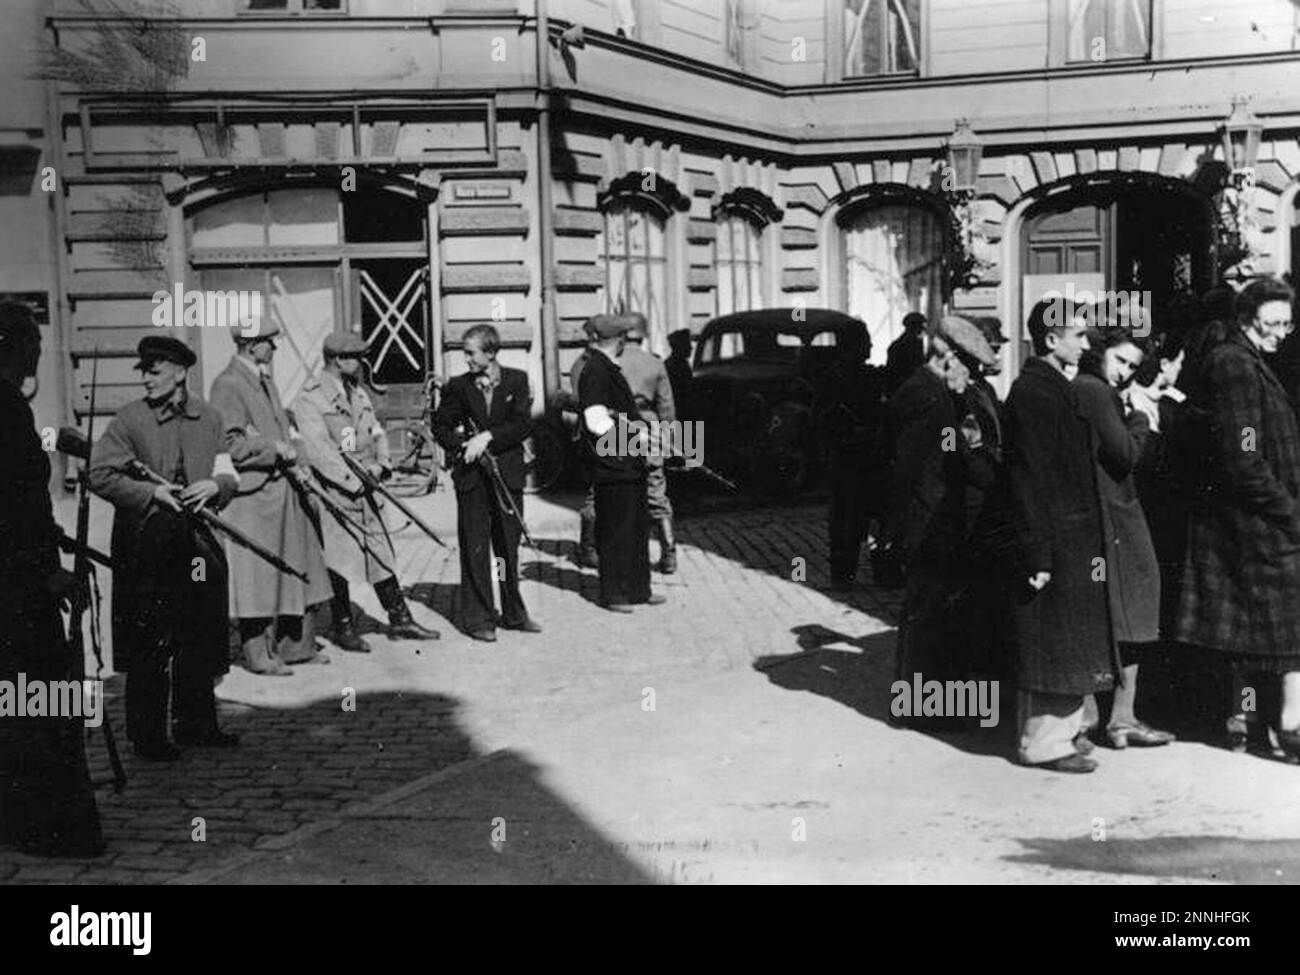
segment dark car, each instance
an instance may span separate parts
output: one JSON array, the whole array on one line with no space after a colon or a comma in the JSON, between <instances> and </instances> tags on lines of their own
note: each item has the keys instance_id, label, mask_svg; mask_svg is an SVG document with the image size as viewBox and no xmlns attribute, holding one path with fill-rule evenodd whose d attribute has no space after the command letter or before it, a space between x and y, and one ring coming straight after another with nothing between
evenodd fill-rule
<instances>
[{"instance_id":1,"label":"dark car","mask_svg":"<svg viewBox=\"0 0 1300 975\"><path fill-rule=\"evenodd\" d=\"M823 466L822 450L812 422L813 404L822 373L833 364L852 332L860 347L866 344L867 327L860 319L829 309L779 308L729 314L709 321L701 332L694 353L691 396L683 414L704 421L704 462L760 490L785 493L805 486L818 476Z\"/></svg>"}]
</instances>

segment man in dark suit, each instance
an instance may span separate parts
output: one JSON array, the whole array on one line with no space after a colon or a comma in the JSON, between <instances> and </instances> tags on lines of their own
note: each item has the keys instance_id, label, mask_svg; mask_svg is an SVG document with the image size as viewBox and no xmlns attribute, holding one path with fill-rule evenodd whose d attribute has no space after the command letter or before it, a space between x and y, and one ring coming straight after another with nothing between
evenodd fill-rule
<instances>
[{"instance_id":1,"label":"man in dark suit","mask_svg":"<svg viewBox=\"0 0 1300 975\"><path fill-rule=\"evenodd\" d=\"M494 327L482 323L467 330L462 344L469 371L446 382L433 422L435 438L445 450L461 456L452 473L458 501L458 537L460 553L460 620L462 628L476 641L496 641L496 626L535 634L542 628L529 617L519 591L518 550L521 528L489 467L489 457L494 460L517 511L523 512L524 463L522 446L531 429L531 395L526 372L501 366L497 361L501 338ZM501 613L495 612L492 588L494 553L504 570L499 573Z\"/></svg>"},{"instance_id":2,"label":"man in dark suit","mask_svg":"<svg viewBox=\"0 0 1300 975\"><path fill-rule=\"evenodd\" d=\"M918 312L911 312L904 316L903 323L904 332L889 345L884 370L887 396L892 396L926 359L926 349L923 337L927 323L926 317Z\"/></svg>"},{"instance_id":3,"label":"man in dark suit","mask_svg":"<svg viewBox=\"0 0 1300 975\"><path fill-rule=\"evenodd\" d=\"M648 551L647 467L645 460L645 426L638 416L634 395L618 361L624 347L629 318L605 314L594 316L587 329L594 335L589 360L581 372L577 391L583 419L584 441L595 494L596 544L599 555L600 596L602 605L613 612L630 613L634 604L662 604L665 597L651 593Z\"/></svg>"}]
</instances>

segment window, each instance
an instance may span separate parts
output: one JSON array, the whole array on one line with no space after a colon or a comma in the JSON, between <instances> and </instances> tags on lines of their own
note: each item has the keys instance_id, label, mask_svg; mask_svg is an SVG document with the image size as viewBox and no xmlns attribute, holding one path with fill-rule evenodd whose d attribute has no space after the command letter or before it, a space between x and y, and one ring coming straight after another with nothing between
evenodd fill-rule
<instances>
[{"instance_id":1,"label":"window","mask_svg":"<svg viewBox=\"0 0 1300 975\"><path fill-rule=\"evenodd\" d=\"M763 308L762 291L761 228L741 215L731 214L722 217L717 224L716 261L718 279L716 315L721 315Z\"/></svg>"},{"instance_id":2,"label":"window","mask_svg":"<svg viewBox=\"0 0 1300 975\"><path fill-rule=\"evenodd\" d=\"M255 13L322 14L345 13L344 0L245 0L244 12Z\"/></svg>"},{"instance_id":3,"label":"window","mask_svg":"<svg viewBox=\"0 0 1300 975\"><path fill-rule=\"evenodd\" d=\"M1151 49L1151 0L1069 0L1067 35L1067 57L1070 62L1103 62L1116 59L1149 57Z\"/></svg>"},{"instance_id":4,"label":"window","mask_svg":"<svg viewBox=\"0 0 1300 975\"><path fill-rule=\"evenodd\" d=\"M917 72L920 65L920 0L843 0L844 76L848 77Z\"/></svg>"},{"instance_id":5,"label":"window","mask_svg":"<svg viewBox=\"0 0 1300 975\"><path fill-rule=\"evenodd\" d=\"M639 312L646 316L648 324L647 345L654 350L666 345L665 329L666 257L664 220L636 201L620 200L612 203L604 214L604 227L600 248L605 268L604 309L610 313Z\"/></svg>"}]
</instances>

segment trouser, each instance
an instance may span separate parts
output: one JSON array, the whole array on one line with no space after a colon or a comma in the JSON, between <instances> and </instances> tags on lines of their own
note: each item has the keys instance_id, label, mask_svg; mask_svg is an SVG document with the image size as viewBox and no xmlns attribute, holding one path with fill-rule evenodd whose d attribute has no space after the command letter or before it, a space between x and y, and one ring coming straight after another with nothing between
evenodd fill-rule
<instances>
[{"instance_id":1,"label":"trouser","mask_svg":"<svg viewBox=\"0 0 1300 975\"><path fill-rule=\"evenodd\" d=\"M649 515L656 522L665 519L671 519L673 515L673 509L668 495L666 469L662 461L648 463L646 484L647 496L647 504Z\"/></svg>"},{"instance_id":2,"label":"trouser","mask_svg":"<svg viewBox=\"0 0 1300 975\"><path fill-rule=\"evenodd\" d=\"M520 593L518 554L521 530L517 521L500 507L490 483L485 478L457 495L458 513L457 529L460 554L459 623L466 631L493 626L496 620L492 585L495 566L501 601L501 622L507 626L518 625L529 617ZM523 512L523 493L511 490L511 495L519 511Z\"/></svg>"},{"instance_id":3,"label":"trouser","mask_svg":"<svg viewBox=\"0 0 1300 975\"><path fill-rule=\"evenodd\" d=\"M1074 738L1083 728L1084 700L1083 695L1067 695L1022 689L1018 692L1019 760L1025 764L1039 764L1056 760L1075 754Z\"/></svg>"},{"instance_id":4,"label":"trouser","mask_svg":"<svg viewBox=\"0 0 1300 975\"><path fill-rule=\"evenodd\" d=\"M645 476L633 481L599 484L595 485L596 542L599 558L599 579L601 602L608 604L632 604L647 602L651 594Z\"/></svg>"},{"instance_id":5,"label":"trouser","mask_svg":"<svg viewBox=\"0 0 1300 975\"><path fill-rule=\"evenodd\" d=\"M869 526L871 500L868 496L869 483L864 470L865 463L856 457L833 457L827 473L830 496L828 527L831 576L833 580L851 582L857 575L862 541L866 538Z\"/></svg>"},{"instance_id":6,"label":"trouser","mask_svg":"<svg viewBox=\"0 0 1300 975\"><path fill-rule=\"evenodd\" d=\"M164 741L166 737L168 695L170 690L173 708L173 725L178 737L202 738L217 730L217 715L212 676L207 666L195 666L194 654L180 653L168 659L138 661L127 674L125 692L126 725L128 738L136 745L147 745Z\"/></svg>"},{"instance_id":7,"label":"trouser","mask_svg":"<svg viewBox=\"0 0 1300 975\"><path fill-rule=\"evenodd\" d=\"M289 664L304 662L316 655L314 614L310 609L302 616L242 618L238 619L239 635L245 661L250 670L257 672L275 669L276 663Z\"/></svg>"},{"instance_id":8,"label":"trouser","mask_svg":"<svg viewBox=\"0 0 1300 975\"><path fill-rule=\"evenodd\" d=\"M103 839L85 752L83 719L66 717L0 716L0 840L33 853L95 854L102 851ZM44 606L4 606L0 611L0 679L13 682L21 672L31 680L60 681L80 678L82 668L71 661L59 612L52 602Z\"/></svg>"}]
</instances>

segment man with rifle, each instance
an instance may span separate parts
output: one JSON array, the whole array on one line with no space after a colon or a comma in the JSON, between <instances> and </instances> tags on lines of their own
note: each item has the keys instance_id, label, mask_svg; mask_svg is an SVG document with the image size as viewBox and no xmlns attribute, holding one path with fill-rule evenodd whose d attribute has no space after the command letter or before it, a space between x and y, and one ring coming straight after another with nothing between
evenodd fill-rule
<instances>
[{"instance_id":1,"label":"man with rifle","mask_svg":"<svg viewBox=\"0 0 1300 975\"><path fill-rule=\"evenodd\" d=\"M270 371L279 324L264 318L235 333L236 355L213 382L210 401L222 418L224 444L240 477L240 488L227 510L228 520L244 533L273 547L278 556L306 574L306 583L280 571L242 546L228 544L230 615L236 619L246 665L252 673L274 676L292 674L289 664L329 663L329 658L316 649L312 610L331 596L315 514L299 481L307 475L299 466L297 449L290 441L296 436Z\"/></svg>"},{"instance_id":2,"label":"man with rifle","mask_svg":"<svg viewBox=\"0 0 1300 975\"><path fill-rule=\"evenodd\" d=\"M57 545L62 533L55 523L49 494L50 462L37 433L25 386L35 383L41 343L39 328L30 310L20 303L0 301L0 472L0 609L0 680L15 681L21 673L30 681L52 682L79 679L85 666L68 651L59 603L70 597L75 580L61 565ZM70 717L0 716L0 841L36 855L93 856L103 852L103 839L85 754L81 719Z\"/></svg>"},{"instance_id":3,"label":"man with rifle","mask_svg":"<svg viewBox=\"0 0 1300 975\"><path fill-rule=\"evenodd\" d=\"M501 605L500 627L534 634L542 629L529 616L519 591L518 546L524 527L516 512L522 512L524 479L523 442L531 429L531 395L526 372L501 366L496 360L501 341L495 328L483 323L467 329L462 343L469 371L448 381L433 423L435 437L444 450L460 459L452 471L457 497L460 558L460 623L471 638L486 642L495 641L498 618L495 613L492 586L494 553L502 570L499 574Z\"/></svg>"},{"instance_id":4,"label":"man with rifle","mask_svg":"<svg viewBox=\"0 0 1300 975\"><path fill-rule=\"evenodd\" d=\"M219 730L213 682L228 669L226 560L218 541L198 518L185 513L222 508L234 496L239 480L223 442L221 418L213 408L187 389L187 374L197 359L193 351L175 337L148 335L136 347L146 395L122 408L92 450L89 473L91 490L115 506L111 553L122 569L115 576L112 611L115 668L126 673L127 733L139 758L168 762L180 757L178 746L231 747L238 737ZM161 485L136 477L136 463L160 474ZM169 684L172 702L173 744L167 730Z\"/></svg>"},{"instance_id":5,"label":"man with rifle","mask_svg":"<svg viewBox=\"0 0 1300 975\"><path fill-rule=\"evenodd\" d=\"M369 395L359 380L366 342L354 332L337 332L326 337L323 344L324 368L319 378L307 381L292 405L306 456L328 497L351 518L351 525L333 518L322 518L325 560L333 592L333 627L328 637L344 651L367 653L372 649L358 631L350 599L349 579L371 583L388 616L390 639L437 640L440 634L415 622L395 574L396 558L384 521L379 497L370 487L392 476L386 432L378 421ZM361 466L358 474L348 460Z\"/></svg>"}]
</instances>

